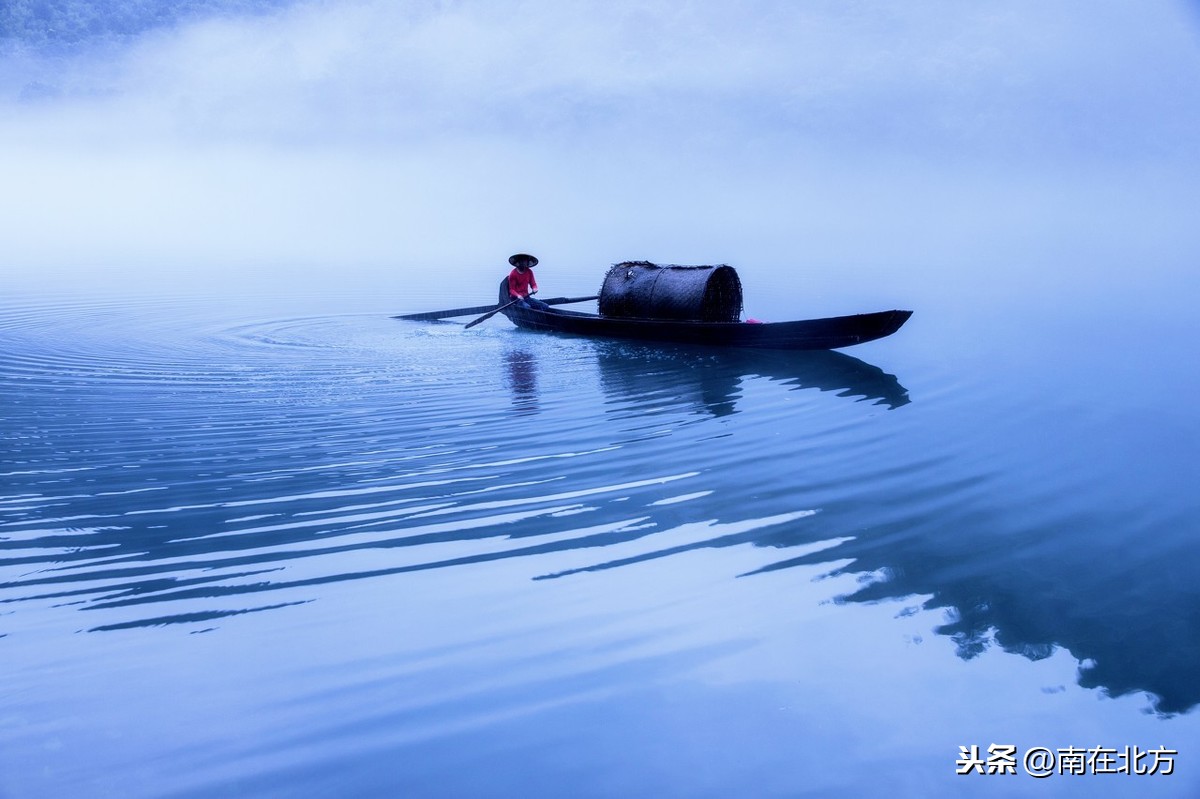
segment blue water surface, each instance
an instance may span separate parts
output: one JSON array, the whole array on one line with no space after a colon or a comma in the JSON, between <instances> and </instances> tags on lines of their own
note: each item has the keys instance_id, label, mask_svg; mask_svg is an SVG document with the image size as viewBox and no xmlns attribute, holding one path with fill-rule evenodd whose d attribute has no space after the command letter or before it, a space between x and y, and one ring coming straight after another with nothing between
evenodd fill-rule
<instances>
[{"instance_id":1,"label":"blue water surface","mask_svg":"<svg viewBox=\"0 0 1200 799\"><path fill-rule=\"evenodd\" d=\"M913 292L914 318L892 338L836 353L751 353L578 339L518 331L500 317L465 332L460 324L396 322L379 296L82 294L16 291L0 300L0 733L0 794L7 797L648 796L1195 796L1200 790L1200 571L1195 342L1178 316L1108 303L941 303ZM1175 752L1171 773L1030 777L1020 757L1035 747ZM957 774L964 747L1015 746L1016 775Z\"/></svg>"}]
</instances>

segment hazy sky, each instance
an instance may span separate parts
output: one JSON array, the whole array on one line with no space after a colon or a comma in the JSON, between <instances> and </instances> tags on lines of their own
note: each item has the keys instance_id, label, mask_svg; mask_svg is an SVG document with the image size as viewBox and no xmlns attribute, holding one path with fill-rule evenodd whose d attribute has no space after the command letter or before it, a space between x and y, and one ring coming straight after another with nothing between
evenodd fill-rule
<instances>
[{"instance_id":1,"label":"hazy sky","mask_svg":"<svg viewBox=\"0 0 1200 799\"><path fill-rule=\"evenodd\" d=\"M164 269L226 273L341 270L373 276L424 263L475 279L513 250L530 249L568 275L598 275L608 263L628 258L783 266L816 262L888 271L885 264L952 263L972 246L1017 257L1023 239L1067 248L1094 227L1094 247L1139 234L1170 254L1198 244L1191 226L1200 175L1200 37L1194 5L1176 0L1098 0L1086 3L841 0L720 2L632 2L319 0L253 16L215 16L51 55L10 43L0 67L0 243L9 275L77 275L82 267L135 275ZM1076 231L1065 243L1049 232Z\"/></svg>"}]
</instances>

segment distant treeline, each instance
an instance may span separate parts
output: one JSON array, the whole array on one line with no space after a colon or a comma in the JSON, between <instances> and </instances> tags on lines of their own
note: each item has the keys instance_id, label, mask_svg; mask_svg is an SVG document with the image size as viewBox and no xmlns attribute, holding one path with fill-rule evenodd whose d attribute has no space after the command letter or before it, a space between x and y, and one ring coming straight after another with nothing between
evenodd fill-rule
<instances>
[{"instance_id":1,"label":"distant treeline","mask_svg":"<svg viewBox=\"0 0 1200 799\"><path fill-rule=\"evenodd\" d=\"M0 0L0 46L21 46L54 52L71 51L83 46L131 38L152 29L171 26L182 20L225 14L234 15L260 14L293 4L298 0Z\"/></svg>"}]
</instances>

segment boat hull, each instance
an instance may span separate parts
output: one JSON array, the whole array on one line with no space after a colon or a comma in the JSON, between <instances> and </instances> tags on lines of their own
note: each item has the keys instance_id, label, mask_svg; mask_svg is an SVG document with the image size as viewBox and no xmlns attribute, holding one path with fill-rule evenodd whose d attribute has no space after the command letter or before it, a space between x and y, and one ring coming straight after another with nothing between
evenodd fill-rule
<instances>
[{"instance_id":1,"label":"boat hull","mask_svg":"<svg viewBox=\"0 0 1200 799\"><path fill-rule=\"evenodd\" d=\"M530 330L596 337L684 343L743 348L798 350L823 350L838 349L886 337L897 331L911 315L912 311L896 310L829 318L773 323L710 323L611 318L569 311L543 311L514 307L501 312L517 327Z\"/></svg>"}]
</instances>

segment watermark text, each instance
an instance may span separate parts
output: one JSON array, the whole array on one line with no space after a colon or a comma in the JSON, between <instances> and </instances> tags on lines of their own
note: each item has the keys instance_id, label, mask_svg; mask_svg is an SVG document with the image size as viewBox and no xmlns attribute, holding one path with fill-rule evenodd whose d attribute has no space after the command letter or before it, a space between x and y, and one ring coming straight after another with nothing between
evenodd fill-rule
<instances>
[{"instance_id":1,"label":"watermark text","mask_svg":"<svg viewBox=\"0 0 1200 799\"><path fill-rule=\"evenodd\" d=\"M1015 744L993 744L983 747L977 744L960 746L960 755L956 762L956 775L1015 775L1022 773L1039 779L1055 776L1100 775L1168 776L1174 773L1177 750L1163 746L1147 749L1138 746L1108 747L1104 746L1082 747L1071 746L1056 748L1037 746L1021 749Z\"/></svg>"}]
</instances>

